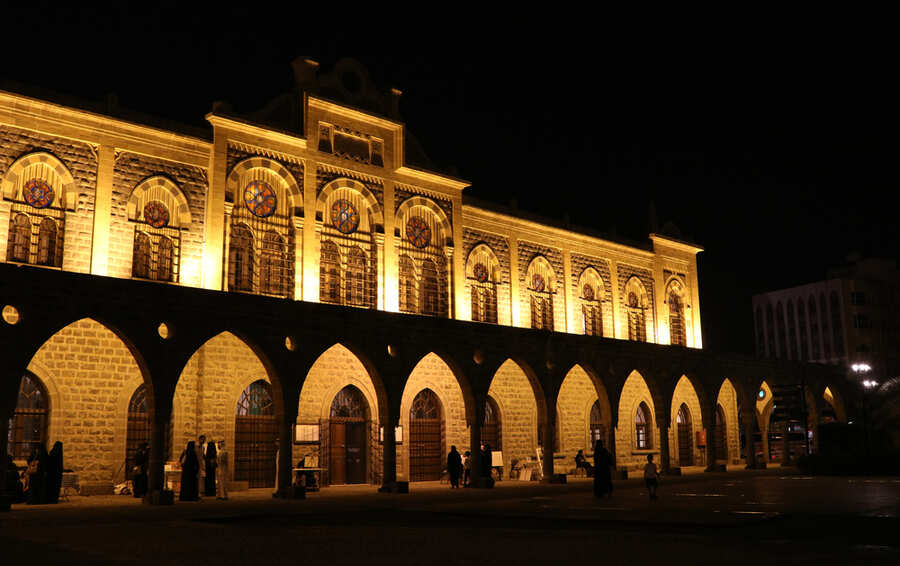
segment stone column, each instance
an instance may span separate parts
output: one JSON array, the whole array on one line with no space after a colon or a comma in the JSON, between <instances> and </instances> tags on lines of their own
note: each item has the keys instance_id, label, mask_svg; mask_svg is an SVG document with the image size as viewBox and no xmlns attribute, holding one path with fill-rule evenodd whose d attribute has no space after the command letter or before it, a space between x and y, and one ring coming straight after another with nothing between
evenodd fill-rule
<instances>
[{"instance_id":1,"label":"stone column","mask_svg":"<svg viewBox=\"0 0 900 566\"><path fill-rule=\"evenodd\" d=\"M743 431L744 436L745 452L744 456L747 469L752 469L756 467L755 450L753 440L753 423L756 418L755 411L751 410L749 411L743 411L742 417Z\"/></svg>"},{"instance_id":2,"label":"stone column","mask_svg":"<svg viewBox=\"0 0 900 566\"><path fill-rule=\"evenodd\" d=\"M670 461L670 453L668 431L669 433L669 419L658 419L658 424L660 439L659 447L660 453L660 460L659 465L660 473L666 474L665 473L669 472L671 466Z\"/></svg>"},{"instance_id":3,"label":"stone column","mask_svg":"<svg viewBox=\"0 0 900 566\"><path fill-rule=\"evenodd\" d=\"M543 482L550 482L554 473L554 450L555 428L555 404L553 409L549 409L546 421L544 422L543 439L543 455L542 462Z\"/></svg>"},{"instance_id":4,"label":"stone column","mask_svg":"<svg viewBox=\"0 0 900 566\"><path fill-rule=\"evenodd\" d=\"M383 427L382 459L383 461L383 481L382 485L379 489L380 492L396 492L397 478L397 458L396 435L395 427L398 425L399 419L396 415L391 415L382 423Z\"/></svg>"},{"instance_id":5,"label":"stone column","mask_svg":"<svg viewBox=\"0 0 900 566\"><path fill-rule=\"evenodd\" d=\"M296 422L297 416L298 403L296 401L287 406L286 404L283 417L279 423L279 454L277 476L276 496L289 499L292 495L293 444L293 426Z\"/></svg>"},{"instance_id":6,"label":"stone column","mask_svg":"<svg viewBox=\"0 0 900 566\"><path fill-rule=\"evenodd\" d=\"M476 416L473 423L472 421L469 426L470 440L470 450L471 454L470 461L470 485L473 487L486 487L483 478L482 468L484 464L481 451L481 421L478 417L479 411L476 410Z\"/></svg>"},{"instance_id":7,"label":"stone column","mask_svg":"<svg viewBox=\"0 0 900 566\"><path fill-rule=\"evenodd\" d=\"M167 446L168 429L172 413L172 399L163 399L154 402L154 411L151 421L150 453L148 474L149 478L148 494L144 497L144 503L151 504L162 504L170 502L163 493L166 488L165 481L165 464L167 457L167 453L171 448Z\"/></svg>"},{"instance_id":8,"label":"stone column","mask_svg":"<svg viewBox=\"0 0 900 566\"><path fill-rule=\"evenodd\" d=\"M717 456L716 449L716 444L715 440L716 436L716 429L715 412L706 427L707 432L706 439L706 453L707 463L705 471L710 472L717 470L716 463Z\"/></svg>"}]
</instances>

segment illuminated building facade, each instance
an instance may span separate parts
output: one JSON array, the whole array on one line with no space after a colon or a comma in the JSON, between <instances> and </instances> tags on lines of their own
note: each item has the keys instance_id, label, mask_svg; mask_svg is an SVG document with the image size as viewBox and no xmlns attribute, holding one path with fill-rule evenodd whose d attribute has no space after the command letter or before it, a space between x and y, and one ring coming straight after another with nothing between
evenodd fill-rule
<instances>
[{"instance_id":1,"label":"illuminated building facade","mask_svg":"<svg viewBox=\"0 0 900 566\"><path fill-rule=\"evenodd\" d=\"M321 77L312 61L296 61L298 89L250 117L237 118L220 106L207 116L210 132L191 135L0 91L0 257L1 341L6 362L0 395L7 450L21 460L40 442L64 441L67 467L79 473L84 492L107 492L122 479L138 443L151 441L151 486L163 486L163 466L200 434L227 444L235 459L230 480L237 487L287 487L297 460L317 461L326 484L437 480L450 445L466 450L486 442L502 454L504 478L531 468L545 477L574 469L574 454L600 438L614 452L619 470L637 470L648 453L657 453L665 467L716 466L741 463L739 411L752 415L759 383L791 379L792 372L817 369L706 353L702 348L696 256L700 247L652 233L648 245L624 244L465 201L466 182L409 164L418 147L396 113L398 91L378 97L364 70L348 59ZM830 378L826 372L811 387L817 399Z\"/></svg>"}]
</instances>

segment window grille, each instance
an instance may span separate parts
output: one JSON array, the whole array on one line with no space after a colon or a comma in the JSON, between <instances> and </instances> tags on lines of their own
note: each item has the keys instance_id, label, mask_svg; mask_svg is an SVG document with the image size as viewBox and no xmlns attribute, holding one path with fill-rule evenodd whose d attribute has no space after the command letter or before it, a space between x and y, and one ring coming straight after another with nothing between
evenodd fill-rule
<instances>
[{"instance_id":1,"label":"window grille","mask_svg":"<svg viewBox=\"0 0 900 566\"><path fill-rule=\"evenodd\" d=\"M686 346L686 333L682 300L676 291L672 290L669 295L669 315L670 337L670 344L682 346Z\"/></svg>"},{"instance_id":2,"label":"window grille","mask_svg":"<svg viewBox=\"0 0 900 566\"><path fill-rule=\"evenodd\" d=\"M531 262L527 272L527 279L526 284L530 295L531 311L531 327L537 329L554 330L553 297L555 293L555 274L547 261L542 258L537 258Z\"/></svg>"},{"instance_id":3,"label":"window grille","mask_svg":"<svg viewBox=\"0 0 900 566\"><path fill-rule=\"evenodd\" d=\"M402 256L400 259L399 271L400 293L400 312L418 313L417 302L417 280L415 268L413 261L409 256Z\"/></svg>"},{"instance_id":4,"label":"window grille","mask_svg":"<svg viewBox=\"0 0 900 566\"><path fill-rule=\"evenodd\" d=\"M629 293L627 310L629 326L628 325L629 336L629 340L647 342L646 333L645 314L636 293Z\"/></svg>"},{"instance_id":5,"label":"window grille","mask_svg":"<svg viewBox=\"0 0 900 566\"><path fill-rule=\"evenodd\" d=\"M9 224L7 260L12 261L54 267L60 267L62 263L64 214L63 210L48 207L38 209L26 204L15 202L12 206L12 219Z\"/></svg>"},{"instance_id":6,"label":"window grille","mask_svg":"<svg viewBox=\"0 0 900 566\"><path fill-rule=\"evenodd\" d=\"M320 301L323 302L339 304L341 293L341 254L338 247L333 241L322 241L320 265Z\"/></svg>"},{"instance_id":7,"label":"window grille","mask_svg":"<svg viewBox=\"0 0 900 566\"><path fill-rule=\"evenodd\" d=\"M606 429L602 419L602 414L599 401L598 399L592 406L590 413L589 427L590 433L590 448L592 450L597 440L601 440L606 442Z\"/></svg>"},{"instance_id":8,"label":"window grille","mask_svg":"<svg viewBox=\"0 0 900 566\"><path fill-rule=\"evenodd\" d=\"M829 321L826 300L824 294L820 294L819 301L819 311L821 314L820 320L822 336L824 355L825 359L830 359L832 356L832 352L831 333L829 329Z\"/></svg>"},{"instance_id":9,"label":"window grille","mask_svg":"<svg viewBox=\"0 0 900 566\"><path fill-rule=\"evenodd\" d=\"M346 287L346 304L356 306L371 306L371 302L369 298L370 293L367 283L367 260L365 252L358 247L353 247L350 251L347 268Z\"/></svg>"},{"instance_id":10,"label":"window grille","mask_svg":"<svg viewBox=\"0 0 900 566\"><path fill-rule=\"evenodd\" d=\"M232 228L229 255L229 290L253 292L253 276L254 248L253 235L250 229L243 225L237 225Z\"/></svg>"},{"instance_id":11,"label":"window grille","mask_svg":"<svg viewBox=\"0 0 900 566\"><path fill-rule=\"evenodd\" d=\"M374 309L377 298L377 247L374 236L374 228L370 216L370 204L360 191L350 188L342 188L331 193L325 203L321 227L321 237L323 242L321 261L329 266L329 272L320 273L320 281L324 275L331 287L323 301ZM337 270L338 276L333 278L333 270ZM326 240L330 244L325 247Z\"/></svg>"},{"instance_id":12,"label":"window grille","mask_svg":"<svg viewBox=\"0 0 900 566\"><path fill-rule=\"evenodd\" d=\"M150 278L151 248L151 244L150 237L145 233L139 231L135 233L135 241L133 249L133 261L132 268L133 276L137 277L146 278Z\"/></svg>"},{"instance_id":13,"label":"window grille","mask_svg":"<svg viewBox=\"0 0 900 566\"><path fill-rule=\"evenodd\" d=\"M439 281L437 269L433 261L427 259L422 262L422 277L421 296L422 314L435 315L439 315Z\"/></svg>"},{"instance_id":14,"label":"window grille","mask_svg":"<svg viewBox=\"0 0 900 566\"><path fill-rule=\"evenodd\" d=\"M286 256L284 240L278 233L270 230L264 235L260 257L260 267L259 271L260 289L262 293L279 296L283 296L286 285L285 277L286 273Z\"/></svg>"},{"instance_id":15,"label":"window grille","mask_svg":"<svg viewBox=\"0 0 900 566\"><path fill-rule=\"evenodd\" d=\"M416 312L429 315L447 317L449 310L449 284L447 264L444 248L446 241L442 224L434 212L423 206L413 206L404 215L400 224L401 236L398 244L401 261L400 301L402 312ZM416 289L412 287L413 278L409 277L410 272L416 273ZM416 301L410 301L409 293L416 292ZM404 257L408 258L413 266L411 271L409 264L404 265Z\"/></svg>"},{"instance_id":16,"label":"window grille","mask_svg":"<svg viewBox=\"0 0 900 566\"><path fill-rule=\"evenodd\" d=\"M46 444L49 415L49 400L46 390L40 380L27 372L22 378L19 389L17 402L12 418L9 423L8 444L8 452L15 459L24 459L29 457L38 446Z\"/></svg>"},{"instance_id":17,"label":"window grille","mask_svg":"<svg viewBox=\"0 0 900 566\"><path fill-rule=\"evenodd\" d=\"M797 338L795 317L792 300L788 300L787 305L787 312L788 332L787 336L790 356L792 360L798 360L797 347Z\"/></svg>"},{"instance_id":18,"label":"window grille","mask_svg":"<svg viewBox=\"0 0 900 566\"><path fill-rule=\"evenodd\" d=\"M809 314L811 339L812 346L811 348L813 361L821 359L821 338L819 330L817 309L815 300L813 296L810 296L808 300L808 310Z\"/></svg>"},{"instance_id":19,"label":"window grille","mask_svg":"<svg viewBox=\"0 0 900 566\"><path fill-rule=\"evenodd\" d=\"M135 234L133 253L132 276L160 281L177 281L180 250L180 230L171 227L155 228L147 224L142 224Z\"/></svg>"}]
</instances>

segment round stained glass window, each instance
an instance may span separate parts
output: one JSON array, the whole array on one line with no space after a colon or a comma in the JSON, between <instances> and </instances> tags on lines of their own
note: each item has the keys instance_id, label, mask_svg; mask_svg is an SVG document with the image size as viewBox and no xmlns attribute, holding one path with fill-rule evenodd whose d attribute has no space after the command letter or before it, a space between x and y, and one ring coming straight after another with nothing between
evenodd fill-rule
<instances>
[{"instance_id":1,"label":"round stained glass window","mask_svg":"<svg viewBox=\"0 0 900 566\"><path fill-rule=\"evenodd\" d=\"M159 228L167 226L169 222L169 212L166 206L161 201L151 201L144 206L144 219L151 227Z\"/></svg>"},{"instance_id":2,"label":"round stained glass window","mask_svg":"<svg viewBox=\"0 0 900 566\"><path fill-rule=\"evenodd\" d=\"M46 181L37 178L27 181L23 187L22 192L24 200L30 205L37 208L44 208L48 206L52 203L54 195L54 191Z\"/></svg>"},{"instance_id":3,"label":"round stained glass window","mask_svg":"<svg viewBox=\"0 0 900 566\"><path fill-rule=\"evenodd\" d=\"M479 263L474 266L473 271L474 276L477 281L481 282L485 282L488 280L489 274L487 267L483 263Z\"/></svg>"},{"instance_id":4,"label":"round stained glass window","mask_svg":"<svg viewBox=\"0 0 900 566\"><path fill-rule=\"evenodd\" d=\"M423 218L415 216L409 219L407 225L407 238L412 245L420 249L429 246L431 239L431 229Z\"/></svg>"},{"instance_id":5,"label":"round stained glass window","mask_svg":"<svg viewBox=\"0 0 900 566\"><path fill-rule=\"evenodd\" d=\"M535 273L532 277L532 290L539 292L543 292L545 289L545 279L541 274Z\"/></svg>"},{"instance_id":6,"label":"round stained glass window","mask_svg":"<svg viewBox=\"0 0 900 566\"><path fill-rule=\"evenodd\" d=\"M594 300L594 290L589 284L585 284L582 291L584 299L590 301Z\"/></svg>"},{"instance_id":7,"label":"round stained glass window","mask_svg":"<svg viewBox=\"0 0 900 566\"><path fill-rule=\"evenodd\" d=\"M333 226L342 233L347 234L355 232L359 225L360 218L357 209L349 201L341 199L334 202L331 208L331 221Z\"/></svg>"},{"instance_id":8,"label":"round stained glass window","mask_svg":"<svg viewBox=\"0 0 900 566\"><path fill-rule=\"evenodd\" d=\"M263 218L271 216L276 211L277 199L274 191L270 185L263 181L256 180L249 183L244 190L244 201L246 206L255 216Z\"/></svg>"}]
</instances>

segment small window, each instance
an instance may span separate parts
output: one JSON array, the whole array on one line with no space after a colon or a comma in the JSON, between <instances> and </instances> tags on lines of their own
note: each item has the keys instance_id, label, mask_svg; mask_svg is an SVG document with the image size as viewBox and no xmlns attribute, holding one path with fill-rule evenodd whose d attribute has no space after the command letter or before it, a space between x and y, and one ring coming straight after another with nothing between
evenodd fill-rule
<instances>
[{"instance_id":1,"label":"small window","mask_svg":"<svg viewBox=\"0 0 900 566\"><path fill-rule=\"evenodd\" d=\"M641 402L635 414L635 447L638 449L650 449L651 445L650 440L650 430L651 418L649 409L645 403Z\"/></svg>"},{"instance_id":2,"label":"small window","mask_svg":"<svg viewBox=\"0 0 900 566\"><path fill-rule=\"evenodd\" d=\"M866 304L866 297L864 292L851 292L850 296L851 300L851 304L854 305L861 306Z\"/></svg>"},{"instance_id":3,"label":"small window","mask_svg":"<svg viewBox=\"0 0 900 566\"><path fill-rule=\"evenodd\" d=\"M867 315L860 315L862 314L853 316L853 322L854 328L859 329L863 329L870 328L871 324Z\"/></svg>"}]
</instances>

